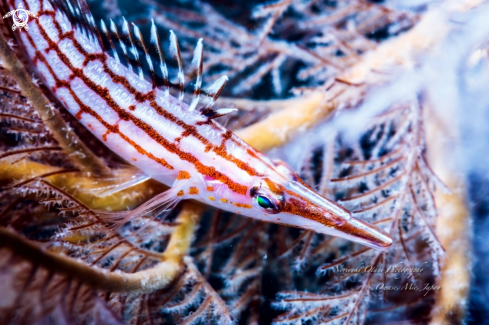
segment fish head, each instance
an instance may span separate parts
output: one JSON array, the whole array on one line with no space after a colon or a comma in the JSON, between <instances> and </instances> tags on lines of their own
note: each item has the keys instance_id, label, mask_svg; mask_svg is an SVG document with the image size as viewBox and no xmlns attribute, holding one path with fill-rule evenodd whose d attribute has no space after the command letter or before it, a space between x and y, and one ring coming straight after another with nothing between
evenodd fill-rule
<instances>
[{"instance_id":1,"label":"fish head","mask_svg":"<svg viewBox=\"0 0 489 325\"><path fill-rule=\"evenodd\" d=\"M391 246L393 241L389 234L352 216L348 210L334 202L322 196L302 181L291 168L282 162L274 162L276 173L272 173L266 177L256 178L247 193L253 207L254 213L262 214L259 218L264 220L310 230L347 239L378 250L386 250Z\"/></svg>"}]
</instances>

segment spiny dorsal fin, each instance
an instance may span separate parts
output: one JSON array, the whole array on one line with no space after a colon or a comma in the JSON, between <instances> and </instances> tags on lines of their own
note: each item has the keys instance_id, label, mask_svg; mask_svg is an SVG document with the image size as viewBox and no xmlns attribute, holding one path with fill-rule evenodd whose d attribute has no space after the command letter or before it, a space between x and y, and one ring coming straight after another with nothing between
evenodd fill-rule
<instances>
[{"instance_id":1,"label":"spiny dorsal fin","mask_svg":"<svg viewBox=\"0 0 489 325\"><path fill-rule=\"evenodd\" d=\"M205 90L206 95L207 93L207 97L203 102L204 108L202 109L209 109L213 106L223 90L225 85L228 80L228 76L222 76L219 78Z\"/></svg>"},{"instance_id":2,"label":"spiny dorsal fin","mask_svg":"<svg viewBox=\"0 0 489 325\"><path fill-rule=\"evenodd\" d=\"M96 25L95 20L85 0L48 0L53 8L59 10L65 14L68 18L73 27L88 38L92 43L99 45L101 49L104 49L103 44L101 41L100 34Z\"/></svg>"},{"instance_id":3,"label":"spiny dorsal fin","mask_svg":"<svg viewBox=\"0 0 489 325\"><path fill-rule=\"evenodd\" d=\"M226 108L215 110L211 109L219 96L223 90L225 85L228 80L228 76L223 76L218 79L205 90L205 92L207 95L206 99L203 102L204 107L201 111L201 114L205 117L209 119L214 119L226 115L238 110L233 108Z\"/></svg>"},{"instance_id":4,"label":"spiny dorsal fin","mask_svg":"<svg viewBox=\"0 0 489 325\"><path fill-rule=\"evenodd\" d=\"M203 64L203 39L201 38L198 42L196 47L194 51L194 55L192 61L192 62L196 67L197 74L195 84L194 93L194 97L190 106L190 111L192 111L196 108L198 104L200 99L202 82Z\"/></svg>"},{"instance_id":5,"label":"spiny dorsal fin","mask_svg":"<svg viewBox=\"0 0 489 325\"><path fill-rule=\"evenodd\" d=\"M165 61L160 39L155 22L151 19L150 46L146 46L140 29L134 23L132 32L124 16L121 33L117 29L116 25L111 18L109 27L104 21L100 21L100 32L97 27L94 19L85 0L50 0L54 8L59 9L66 14L72 25L94 43L98 44L103 51L114 58L118 63L122 63L120 53L117 48L119 47L125 60L127 68L131 69L144 80L143 63L140 57L140 52L144 56L154 88L159 88L164 91L165 97L169 95L170 87L178 89L178 99L182 102L185 92L185 77L182 58L177 37L174 32L170 30L170 54L176 61L178 70L176 85L170 82L168 68ZM235 111L235 109L222 109L215 111L211 109L221 93L228 78L223 75L207 88L202 89L203 75L203 40L199 39L194 51L192 62L196 75L192 100L189 106L190 111L196 110L200 102L202 115L208 118L214 118L228 114Z\"/></svg>"},{"instance_id":6,"label":"spiny dorsal fin","mask_svg":"<svg viewBox=\"0 0 489 325\"><path fill-rule=\"evenodd\" d=\"M152 46L153 50L157 55L159 62L160 71L162 76L163 89L165 93L165 97L169 95L170 81L169 83L168 70L164 58L160 40L154 20L152 18L151 35L150 42Z\"/></svg>"},{"instance_id":7,"label":"spiny dorsal fin","mask_svg":"<svg viewBox=\"0 0 489 325\"><path fill-rule=\"evenodd\" d=\"M137 44L138 44L141 49L142 47L147 62L150 73L151 78L153 87L154 89L156 86L156 79L154 71L153 63L149 53L145 44L141 33L138 27L133 23L134 32Z\"/></svg>"},{"instance_id":8,"label":"spiny dorsal fin","mask_svg":"<svg viewBox=\"0 0 489 325\"><path fill-rule=\"evenodd\" d=\"M132 68L130 67L131 63L130 62L128 53L127 48L125 44L120 37L118 30L115 24L111 18L110 20L110 33L113 37L118 43L121 48L122 51L128 68Z\"/></svg>"},{"instance_id":9,"label":"spiny dorsal fin","mask_svg":"<svg viewBox=\"0 0 489 325\"><path fill-rule=\"evenodd\" d=\"M75 7L73 7L74 11L74 15L79 19L80 24L82 28L82 32L89 38L89 40L93 42L94 40L91 34L89 26L90 26L84 14L79 1L77 1Z\"/></svg>"},{"instance_id":10,"label":"spiny dorsal fin","mask_svg":"<svg viewBox=\"0 0 489 325\"><path fill-rule=\"evenodd\" d=\"M76 4L78 3L73 3L74 1L51 0L50 0L51 4L54 8L58 9L65 13L65 14L68 18L71 24L78 30L82 33L85 34L85 30L83 28L84 24L82 22L82 17L79 16L76 11L74 6L78 5Z\"/></svg>"},{"instance_id":11,"label":"spiny dorsal fin","mask_svg":"<svg viewBox=\"0 0 489 325\"><path fill-rule=\"evenodd\" d=\"M170 30L170 52L173 57L177 62L178 68L178 74L179 90L179 95L178 99L183 101L184 91L184 76L183 67L180 49L179 47L178 40L176 36L172 30Z\"/></svg>"},{"instance_id":12,"label":"spiny dorsal fin","mask_svg":"<svg viewBox=\"0 0 489 325\"><path fill-rule=\"evenodd\" d=\"M109 55L113 56L117 63L121 63L119 56L112 40L112 38L103 20L101 20L101 29L104 36L108 41L109 45Z\"/></svg>"},{"instance_id":13,"label":"spiny dorsal fin","mask_svg":"<svg viewBox=\"0 0 489 325\"><path fill-rule=\"evenodd\" d=\"M214 110L210 108L206 108L201 111L201 114L208 119L213 119L227 115L234 112L238 111L238 109L236 108L225 108Z\"/></svg>"},{"instance_id":14,"label":"spiny dorsal fin","mask_svg":"<svg viewBox=\"0 0 489 325\"><path fill-rule=\"evenodd\" d=\"M132 35L129 28L129 24L123 16L123 18L122 37L125 42L130 45L130 50L132 54L133 58L133 59L129 61L132 67L133 67L133 71L137 73L142 81L144 78L144 76L140 60L139 59L139 52L136 47L133 40Z\"/></svg>"},{"instance_id":15,"label":"spiny dorsal fin","mask_svg":"<svg viewBox=\"0 0 489 325\"><path fill-rule=\"evenodd\" d=\"M91 38L92 41L98 43L100 46L102 50L103 48L103 44L101 41L100 35L93 16L86 2L84 1L78 1L78 3L81 13L82 17L85 18L84 20L86 24L88 33Z\"/></svg>"}]
</instances>

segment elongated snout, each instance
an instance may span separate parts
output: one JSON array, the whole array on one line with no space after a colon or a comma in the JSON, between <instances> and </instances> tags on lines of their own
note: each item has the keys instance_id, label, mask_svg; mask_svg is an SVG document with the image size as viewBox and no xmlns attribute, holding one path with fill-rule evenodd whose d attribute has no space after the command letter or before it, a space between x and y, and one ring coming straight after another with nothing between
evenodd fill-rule
<instances>
[{"instance_id":1,"label":"elongated snout","mask_svg":"<svg viewBox=\"0 0 489 325\"><path fill-rule=\"evenodd\" d=\"M390 248L393 242L391 236L385 232L358 219L351 217L350 219L341 225L335 227L338 232L339 232L338 237L344 238L378 250L386 250Z\"/></svg>"},{"instance_id":2,"label":"elongated snout","mask_svg":"<svg viewBox=\"0 0 489 325\"><path fill-rule=\"evenodd\" d=\"M306 227L315 231L347 239L378 250L385 250L389 249L393 242L390 235L374 226L373 226L351 216L351 213L343 207L334 202L327 199L316 193L311 189L297 183L291 183L287 192L284 206L284 210L294 216L300 216L303 218L288 219L290 224L302 227Z\"/></svg>"}]
</instances>

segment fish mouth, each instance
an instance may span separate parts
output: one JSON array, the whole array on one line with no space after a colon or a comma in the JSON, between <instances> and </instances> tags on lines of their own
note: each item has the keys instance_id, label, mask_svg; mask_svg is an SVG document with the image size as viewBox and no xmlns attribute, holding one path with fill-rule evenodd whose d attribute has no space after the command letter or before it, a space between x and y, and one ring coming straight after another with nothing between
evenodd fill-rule
<instances>
[{"instance_id":1,"label":"fish mouth","mask_svg":"<svg viewBox=\"0 0 489 325\"><path fill-rule=\"evenodd\" d=\"M342 224L335 227L335 230L339 232L336 236L353 241L374 249L381 251L385 251L389 249L393 244L393 240L391 236L387 233L371 225L353 217L350 218L350 219Z\"/></svg>"}]
</instances>

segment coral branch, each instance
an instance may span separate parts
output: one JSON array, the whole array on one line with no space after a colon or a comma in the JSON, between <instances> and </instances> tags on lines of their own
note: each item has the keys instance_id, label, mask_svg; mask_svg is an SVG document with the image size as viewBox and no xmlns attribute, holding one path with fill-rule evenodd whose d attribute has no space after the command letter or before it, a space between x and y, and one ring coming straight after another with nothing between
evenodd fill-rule
<instances>
[{"instance_id":1,"label":"coral branch","mask_svg":"<svg viewBox=\"0 0 489 325\"><path fill-rule=\"evenodd\" d=\"M454 144L460 141L456 126L457 120L453 118L455 108L444 104L443 111L446 116L435 115L434 110L427 110L425 121L427 132L427 141L430 147L428 159L434 171L452 191L451 193L441 191L437 191L435 198L436 203L439 208L439 213L436 222L436 233L441 243L446 248L446 259L442 262L441 277L437 283L442 289L437 295L431 324L446 324L462 322L465 316L467 305L467 296L469 292L471 277L471 254L472 250L470 238L471 234L470 213L468 209L464 178L450 165ZM439 141L442 137L446 141Z\"/></svg>"},{"instance_id":2,"label":"coral branch","mask_svg":"<svg viewBox=\"0 0 489 325\"><path fill-rule=\"evenodd\" d=\"M187 255L191 245L194 231L199 221L201 214L204 212L205 206L192 201L185 202L177 219L178 225L175 230L165 251L164 256L165 261L173 260L181 262L182 258Z\"/></svg>"},{"instance_id":3,"label":"coral branch","mask_svg":"<svg viewBox=\"0 0 489 325\"><path fill-rule=\"evenodd\" d=\"M9 249L17 256L30 261L33 265L37 265L57 274L62 274L102 291L119 292L150 292L163 288L172 282L180 272L183 265L183 258L188 252L193 232L204 207L192 202L187 202L176 220L180 222L172 236L167 249L163 255L162 261L153 268L131 274L116 272L112 272L92 266L86 264L68 257L47 251L36 244L4 228L0 228L0 247Z\"/></svg>"},{"instance_id":4,"label":"coral branch","mask_svg":"<svg viewBox=\"0 0 489 325\"><path fill-rule=\"evenodd\" d=\"M162 288L169 284L180 271L180 263L173 259L160 263L151 269L130 274L111 272L95 267L91 267L86 264L65 256L52 253L41 248L34 243L4 228L0 228L0 247L8 249L12 251L18 256L30 261L34 264L58 274L62 274L94 287L100 290L116 292L149 292L159 288Z\"/></svg>"},{"instance_id":5,"label":"coral branch","mask_svg":"<svg viewBox=\"0 0 489 325\"><path fill-rule=\"evenodd\" d=\"M0 186L15 186L26 180L38 178L44 178L52 184L59 188L63 188L91 209L101 209L111 211L125 210L128 207L134 207L157 194L165 190L166 186L154 180L149 180L124 190L109 195L103 196L97 195L97 192L92 191L93 187L109 184L98 179L89 177L81 173L57 173L60 169L48 166L32 161L25 161L14 164L5 162L0 162Z\"/></svg>"},{"instance_id":6,"label":"coral branch","mask_svg":"<svg viewBox=\"0 0 489 325\"><path fill-rule=\"evenodd\" d=\"M0 154L0 159L1 159L14 155L29 153L37 152L52 151L61 151L62 149L61 147L57 146L44 146L46 147L30 148L29 148L13 150Z\"/></svg>"},{"instance_id":7,"label":"coral branch","mask_svg":"<svg viewBox=\"0 0 489 325\"><path fill-rule=\"evenodd\" d=\"M330 102L325 102L325 94L319 92L315 92L299 101L292 99L290 105L271 115L267 118L257 123L236 132L239 137L259 150L268 150L280 146L292 139L295 134L300 130L304 130L309 128L319 121L324 120L336 107L334 103Z\"/></svg>"},{"instance_id":8,"label":"coral branch","mask_svg":"<svg viewBox=\"0 0 489 325\"><path fill-rule=\"evenodd\" d=\"M398 74L391 74L387 72L394 67L398 69L415 66L417 60L421 55L438 47L444 42L451 29L446 23L446 11L463 12L478 6L482 1L477 0L473 1L465 1L458 4L454 3L445 7L438 8L424 15L420 22L413 28L404 34L380 44L376 49L366 54L361 61L339 75L332 85L327 86L325 92L310 97L306 97L300 105L291 105L278 112L272 114L266 119L236 132L245 141L256 146L260 150L266 151L284 144L293 138L297 134L316 125L321 122L337 109L343 109L357 106L365 96L367 89L372 86L387 82Z\"/></svg>"}]
</instances>

